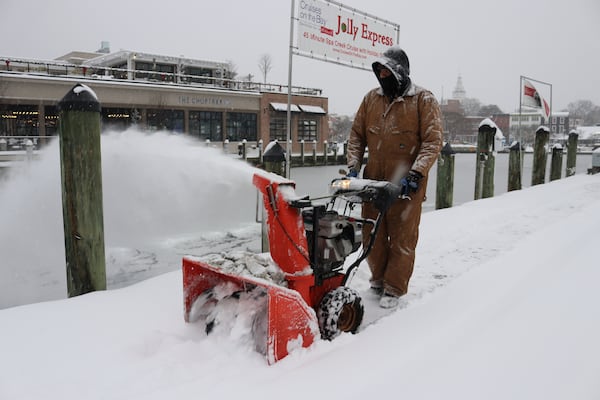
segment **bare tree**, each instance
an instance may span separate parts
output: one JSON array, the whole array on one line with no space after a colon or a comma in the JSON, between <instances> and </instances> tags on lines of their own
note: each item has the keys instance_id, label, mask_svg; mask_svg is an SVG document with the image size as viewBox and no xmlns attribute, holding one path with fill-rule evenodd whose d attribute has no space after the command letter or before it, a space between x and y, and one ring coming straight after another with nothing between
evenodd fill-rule
<instances>
[{"instance_id":1,"label":"bare tree","mask_svg":"<svg viewBox=\"0 0 600 400\"><path fill-rule=\"evenodd\" d=\"M260 70L263 75L263 82L266 83L267 81L267 75L270 71L272 68L272 59L270 55L265 53L259 58L258 66Z\"/></svg>"},{"instance_id":2,"label":"bare tree","mask_svg":"<svg viewBox=\"0 0 600 400\"><path fill-rule=\"evenodd\" d=\"M482 116L491 116L495 114L501 114L503 113L501 109L496 105L491 104L489 105L484 105L480 107L479 111L479 115Z\"/></svg>"},{"instance_id":3,"label":"bare tree","mask_svg":"<svg viewBox=\"0 0 600 400\"><path fill-rule=\"evenodd\" d=\"M463 107L465 117L466 116L475 116L479 115L479 111L481 107L481 103L478 99L472 98L466 98L461 101L462 108Z\"/></svg>"},{"instance_id":4,"label":"bare tree","mask_svg":"<svg viewBox=\"0 0 600 400\"><path fill-rule=\"evenodd\" d=\"M238 74L237 70L237 66L232 60L228 60L227 63L227 70L225 76L226 79L234 79L236 78Z\"/></svg>"},{"instance_id":5,"label":"bare tree","mask_svg":"<svg viewBox=\"0 0 600 400\"><path fill-rule=\"evenodd\" d=\"M330 121L330 129L329 140L334 141L341 142L346 141L348 137L353 123L353 118L349 116L343 115L332 115L331 113L329 117Z\"/></svg>"},{"instance_id":6,"label":"bare tree","mask_svg":"<svg viewBox=\"0 0 600 400\"><path fill-rule=\"evenodd\" d=\"M570 115L574 117L583 118L583 125L592 125L600 123L600 107L596 105L590 100L578 100L568 104L567 109Z\"/></svg>"}]
</instances>

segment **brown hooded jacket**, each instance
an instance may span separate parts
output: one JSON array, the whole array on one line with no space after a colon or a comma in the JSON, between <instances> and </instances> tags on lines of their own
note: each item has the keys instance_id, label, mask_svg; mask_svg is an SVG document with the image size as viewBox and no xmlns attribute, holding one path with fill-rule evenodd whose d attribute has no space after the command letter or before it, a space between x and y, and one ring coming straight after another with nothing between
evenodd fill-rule
<instances>
[{"instance_id":1,"label":"brown hooded jacket","mask_svg":"<svg viewBox=\"0 0 600 400\"><path fill-rule=\"evenodd\" d=\"M372 275L371 281L373 286L383 286L390 294L401 295L406 294L413 269L422 204L425 198L428 172L437 158L442 147L443 135L440 109L437 101L432 93L412 84L404 94L390 102L388 97L384 96L381 88L371 90L364 98L355 117L347 148L348 167L360 172L365 153L368 148L368 157L363 176L369 179L384 180L399 184L400 180L412 169L423 175L418 191L412 194L410 200L398 200L388 211L381 225L373 247L367 259ZM375 218L378 214L372 205L364 204L362 213L365 218ZM368 243L371 226L366 224L363 233L363 244Z\"/></svg>"},{"instance_id":2,"label":"brown hooded jacket","mask_svg":"<svg viewBox=\"0 0 600 400\"><path fill-rule=\"evenodd\" d=\"M388 98L384 96L381 88L373 89L365 96L355 117L348 143L347 150L348 167L360 172L366 148L368 148L368 162L363 177L380 180L386 180L396 183L411 169L420 173L425 177L437 158L442 146L442 131L441 114L437 101L432 93L416 85L411 85L407 92L390 103Z\"/></svg>"}]
</instances>

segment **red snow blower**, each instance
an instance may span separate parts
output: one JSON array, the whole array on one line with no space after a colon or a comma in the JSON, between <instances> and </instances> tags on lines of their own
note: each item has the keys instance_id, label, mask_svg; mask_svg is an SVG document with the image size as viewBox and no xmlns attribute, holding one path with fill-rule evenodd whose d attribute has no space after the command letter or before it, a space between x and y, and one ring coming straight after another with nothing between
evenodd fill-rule
<instances>
[{"instance_id":1,"label":"red snow blower","mask_svg":"<svg viewBox=\"0 0 600 400\"><path fill-rule=\"evenodd\" d=\"M183 258L183 277L185 322L203 321L208 334L220 323L219 313L220 305L233 302L244 302L259 305L238 308L238 313L249 320L256 349L266 355L268 363L272 364L288 355L293 349L310 346L318 336L329 341L343 332L356 332L362 321L364 310L359 293L347 286L356 269L369 253L382 216L394 201L401 196L400 188L388 182L351 178L334 179L330 185L330 196L311 200L308 196L300 197L295 194L295 183L272 173L262 172L254 174L253 183L262 194L266 211L270 256L283 278L279 283L260 277L239 274L190 257ZM354 262L344 270L345 259L360 248L362 243L362 227L366 224L373 225L371 239ZM380 213L375 220L353 216L355 205L371 201Z\"/></svg>"}]
</instances>

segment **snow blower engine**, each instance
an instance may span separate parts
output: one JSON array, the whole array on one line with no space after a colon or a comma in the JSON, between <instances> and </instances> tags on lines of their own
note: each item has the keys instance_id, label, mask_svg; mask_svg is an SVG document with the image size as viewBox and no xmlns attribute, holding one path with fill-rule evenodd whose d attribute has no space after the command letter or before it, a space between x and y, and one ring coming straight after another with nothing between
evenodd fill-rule
<instances>
[{"instance_id":1,"label":"snow blower engine","mask_svg":"<svg viewBox=\"0 0 600 400\"><path fill-rule=\"evenodd\" d=\"M230 261L219 265L192 257L183 257L183 268L185 322L204 322L207 334L224 324L224 315L241 317L248 322L257 351L264 353L269 364L275 363L296 348L310 346L316 338L331 340L343 332L356 332L362 321L364 309L359 293L348 285L357 268L370 251L382 217L393 202L402 196L400 188L392 183L365 179L347 178L334 179L330 185L330 195L322 198L300 197L296 195L294 182L271 173L259 172L254 175L253 182L261 193L267 216L266 221L270 252L260 261L244 259L243 263L256 273L247 273ZM370 201L380 213L375 220L360 218L356 205ZM362 228L366 223L372 226L371 239L352 263L345 267L347 257L360 249L362 244ZM261 270L277 270L275 274L262 274Z\"/></svg>"}]
</instances>

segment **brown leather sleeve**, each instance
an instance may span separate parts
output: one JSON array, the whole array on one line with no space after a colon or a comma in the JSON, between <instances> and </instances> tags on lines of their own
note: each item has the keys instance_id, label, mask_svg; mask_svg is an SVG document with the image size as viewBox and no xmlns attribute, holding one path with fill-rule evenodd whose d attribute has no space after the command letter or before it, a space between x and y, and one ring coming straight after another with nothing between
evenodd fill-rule
<instances>
[{"instance_id":1,"label":"brown leather sleeve","mask_svg":"<svg viewBox=\"0 0 600 400\"><path fill-rule=\"evenodd\" d=\"M365 124L367 109L367 96L365 96L355 116L348 140L347 149L347 165L349 169L354 169L359 172L361 168L366 147L366 128Z\"/></svg>"},{"instance_id":2,"label":"brown leather sleeve","mask_svg":"<svg viewBox=\"0 0 600 400\"><path fill-rule=\"evenodd\" d=\"M433 94L428 91L424 91L419 100L419 110L421 145L420 150L411 168L426 176L429 170L437 159L443 145L443 131L440 107Z\"/></svg>"}]
</instances>

